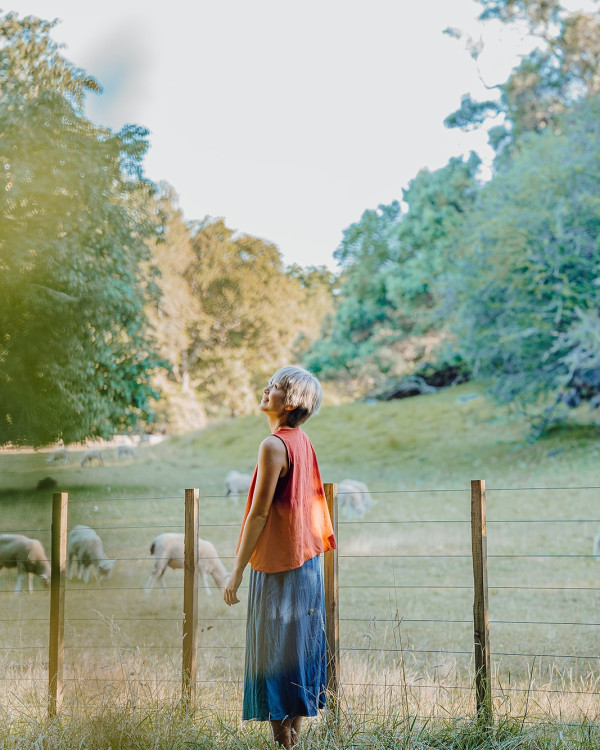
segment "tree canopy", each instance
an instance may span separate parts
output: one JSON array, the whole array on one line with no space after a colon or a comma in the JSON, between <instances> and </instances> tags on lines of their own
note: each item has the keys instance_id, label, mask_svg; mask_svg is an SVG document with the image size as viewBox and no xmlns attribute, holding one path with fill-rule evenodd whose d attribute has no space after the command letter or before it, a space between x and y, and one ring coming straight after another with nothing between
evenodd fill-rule
<instances>
[{"instance_id":1,"label":"tree canopy","mask_svg":"<svg viewBox=\"0 0 600 750\"><path fill-rule=\"evenodd\" d=\"M420 172L403 192L402 200L366 212L346 230L336 256L344 266L336 310L322 342L314 344L305 361L327 377L362 378L363 390L381 389L387 375L396 378L429 368L434 373L454 363L489 383L497 399L531 412L539 429L564 416L560 410L589 398L593 407L600 403L600 337L598 333L600 238L600 148L600 24L596 14L568 13L556 0L478 0L483 7L481 19L525 23L540 44L522 59L499 89L499 98L478 102L465 94L460 109L447 118L447 126L468 128L484 126L492 115L504 115L504 123L489 133L497 152L493 173L485 184L479 176L479 157L453 158L442 170ZM468 48L475 61L482 52L481 45L471 42ZM453 36L463 36L459 30L448 30Z\"/></svg>"},{"instance_id":2,"label":"tree canopy","mask_svg":"<svg viewBox=\"0 0 600 750\"><path fill-rule=\"evenodd\" d=\"M512 162L481 191L480 201L471 215L465 253L453 280L456 297L454 327L462 352L477 374L492 382L494 395L506 403L520 402L523 406L559 404L577 372L600 366L600 346L588 335L600 304L600 99L596 96L575 108L562 122L561 129L527 137Z\"/></svg>"},{"instance_id":3,"label":"tree canopy","mask_svg":"<svg viewBox=\"0 0 600 750\"><path fill-rule=\"evenodd\" d=\"M163 230L159 239L152 244L152 264L159 270L153 281L160 292L147 305L148 316L162 356L169 365L160 382L168 403L164 404L167 422L203 424L208 416L241 414L254 409L265 379L283 363L298 360L313 340L319 336L322 321L332 309L334 277L326 268L284 267L279 250L271 243L233 231L221 220L185 221L179 208L177 195L173 188L160 183L154 201L162 220Z\"/></svg>"},{"instance_id":4,"label":"tree canopy","mask_svg":"<svg viewBox=\"0 0 600 750\"><path fill-rule=\"evenodd\" d=\"M476 174L480 161L474 153L466 159L454 158L443 168L434 172L422 170L403 192L402 206L399 201L364 212L359 222L346 229L335 257L344 265L335 315L322 339L314 344L306 356L306 364L324 376L357 379L369 388L381 385L385 378L399 376L430 353L432 345L443 336L445 310L444 279L456 262L459 253L461 229L477 193Z\"/></svg>"},{"instance_id":5,"label":"tree canopy","mask_svg":"<svg viewBox=\"0 0 600 750\"><path fill-rule=\"evenodd\" d=\"M310 330L310 322L303 321L301 308L311 285L302 286L297 273L288 273L283 265L280 253L274 245L252 236L237 233L227 227L223 221L207 219L197 225L192 240L195 259L186 274L201 311L190 327L191 342L188 357L192 383L212 411L240 414L256 407L258 394L273 371L289 360L301 332Z\"/></svg>"},{"instance_id":6,"label":"tree canopy","mask_svg":"<svg viewBox=\"0 0 600 750\"><path fill-rule=\"evenodd\" d=\"M53 24L29 17L19 21L12 13L2 18L0 59L0 153L3 186L0 192L0 300L0 442L43 444L59 439L72 441L95 435L110 436L115 429L129 428L139 419L151 419L151 399L156 395L149 380L159 361L148 338L143 309L149 290L147 239L157 232L158 220L145 209L153 186L143 177L142 160L147 147L147 130L129 125L117 133L93 125L80 112L85 92L98 89L95 81L63 59L48 36Z\"/></svg>"},{"instance_id":7,"label":"tree canopy","mask_svg":"<svg viewBox=\"0 0 600 750\"><path fill-rule=\"evenodd\" d=\"M496 155L492 177L484 183L477 154L451 158L442 169L419 171L396 200L368 209L346 229L335 255L342 269L338 277L324 268L285 267L275 244L230 228L224 219L184 220L173 187L149 183L142 172L148 132L132 124L117 132L94 125L83 114L85 96L101 89L92 77L66 60L50 36L54 23L5 13L0 25L0 443L39 443L107 435L153 419L159 384L196 394L206 412L216 416L252 411L265 380L281 364L300 360L323 377L337 379L353 394L375 391L433 361L433 369L455 362L489 383L497 399L535 412L541 428L584 397L600 404L600 124L600 23L596 13L567 13L557 0L480 0L482 20L525 23L540 43L520 61L493 99L476 102L467 93L446 123L452 127L485 127L492 115L504 117L501 125L489 131ZM483 53L479 44L470 45L473 59Z\"/></svg>"},{"instance_id":8,"label":"tree canopy","mask_svg":"<svg viewBox=\"0 0 600 750\"><path fill-rule=\"evenodd\" d=\"M82 69L75 66L61 54L62 47L52 39L51 33L58 21L49 21L32 16L28 16L22 19L15 13L10 12L0 16L0 80L2 84L0 91L0 100L35 100L42 92L52 91L58 93L73 105L78 114L82 114L86 94L90 92L101 93L101 88L97 81Z\"/></svg>"},{"instance_id":9,"label":"tree canopy","mask_svg":"<svg viewBox=\"0 0 600 750\"><path fill-rule=\"evenodd\" d=\"M539 132L556 124L561 115L577 102L600 91L600 22L596 14L582 11L567 12L558 0L476 0L484 7L479 19L486 21L493 19L509 24L519 22L526 23L537 44L530 53L524 56L505 82L493 87L498 90L498 98L475 102L468 93L462 97L460 108L446 118L446 126L467 129L481 126L491 117L502 116L503 122L489 130L490 142L501 156L506 151L510 152L523 134L530 132ZM475 57L486 52L478 48ZM457 35L455 30L449 29L449 33Z\"/></svg>"}]
</instances>

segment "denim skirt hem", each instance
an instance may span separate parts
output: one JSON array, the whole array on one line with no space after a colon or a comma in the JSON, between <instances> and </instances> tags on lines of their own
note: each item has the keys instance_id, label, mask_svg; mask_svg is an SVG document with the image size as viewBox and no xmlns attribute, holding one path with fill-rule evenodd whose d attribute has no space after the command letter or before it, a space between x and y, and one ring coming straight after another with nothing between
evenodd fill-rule
<instances>
[{"instance_id":1,"label":"denim skirt hem","mask_svg":"<svg viewBox=\"0 0 600 750\"><path fill-rule=\"evenodd\" d=\"M320 556L316 556L295 569L278 573L263 573L252 569L250 576L246 643L243 711L242 720L279 720L296 716L314 716L325 706L326 688L326 643L324 598Z\"/></svg>"}]
</instances>

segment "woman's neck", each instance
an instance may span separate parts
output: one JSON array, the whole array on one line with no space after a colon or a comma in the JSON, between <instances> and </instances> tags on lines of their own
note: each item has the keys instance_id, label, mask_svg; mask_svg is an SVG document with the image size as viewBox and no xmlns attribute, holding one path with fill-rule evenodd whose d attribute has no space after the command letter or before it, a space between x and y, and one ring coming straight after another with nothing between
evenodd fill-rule
<instances>
[{"instance_id":1,"label":"woman's neck","mask_svg":"<svg viewBox=\"0 0 600 750\"><path fill-rule=\"evenodd\" d=\"M293 429L287 425L286 420L276 417L269 420L269 425L272 433L274 433L278 430L283 429Z\"/></svg>"}]
</instances>

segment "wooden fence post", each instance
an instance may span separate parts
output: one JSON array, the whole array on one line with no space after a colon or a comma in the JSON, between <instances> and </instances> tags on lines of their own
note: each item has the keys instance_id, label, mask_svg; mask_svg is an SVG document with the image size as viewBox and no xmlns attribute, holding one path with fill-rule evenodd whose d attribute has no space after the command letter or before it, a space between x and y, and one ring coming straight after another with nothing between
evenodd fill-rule
<instances>
[{"instance_id":1,"label":"wooden fence post","mask_svg":"<svg viewBox=\"0 0 600 750\"><path fill-rule=\"evenodd\" d=\"M490 725L493 719L492 714L490 669L489 616L487 562L486 499L485 497L485 480L471 480L471 515L472 549L474 584L474 603L473 608L474 632L475 681L477 716Z\"/></svg>"},{"instance_id":2,"label":"wooden fence post","mask_svg":"<svg viewBox=\"0 0 600 750\"><path fill-rule=\"evenodd\" d=\"M331 707L333 716L337 717L339 706L339 608L338 553L336 549L324 553L324 581L326 620L327 659L327 682L328 698L332 703ZM337 512L338 508L337 497L337 484L327 483L323 486L336 540L338 535Z\"/></svg>"},{"instance_id":3,"label":"wooden fence post","mask_svg":"<svg viewBox=\"0 0 600 750\"><path fill-rule=\"evenodd\" d=\"M63 697L64 630L65 576L66 567L67 543L68 493L53 493L51 535L51 580L49 646L49 695L48 712L50 717L55 716L60 709Z\"/></svg>"},{"instance_id":4,"label":"wooden fence post","mask_svg":"<svg viewBox=\"0 0 600 750\"><path fill-rule=\"evenodd\" d=\"M198 626L197 617L198 587L198 515L199 489L185 489L185 496L184 573L184 604L182 663L182 703L187 711L194 705L197 673L197 654Z\"/></svg>"}]
</instances>

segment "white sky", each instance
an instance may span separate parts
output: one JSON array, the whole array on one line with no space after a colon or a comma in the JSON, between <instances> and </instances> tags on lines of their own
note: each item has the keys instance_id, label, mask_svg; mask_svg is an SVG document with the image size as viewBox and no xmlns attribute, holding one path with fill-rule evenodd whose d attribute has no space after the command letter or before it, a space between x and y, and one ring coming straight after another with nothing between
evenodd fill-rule
<instances>
[{"instance_id":1,"label":"white sky","mask_svg":"<svg viewBox=\"0 0 600 750\"><path fill-rule=\"evenodd\" d=\"M485 148L485 135L444 129L442 120L459 106L460 97L469 91L475 98L489 97L462 42L442 34L444 27L458 27L478 38L483 30L486 46L479 62L487 84L505 81L523 39L501 27L474 23L481 6L473 0L216 0L13 0L8 10L60 20L53 37L66 45L64 55L96 77L105 90L102 96L89 96L87 112L94 121L117 129L129 121L151 130L145 173L153 180L166 180L176 189L186 218L223 217L230 228L270 240L278 246L286 263L336 265L332 257L346 227L358 220L364 210L402 197L402 190L421 168L439 169L453 156Z\"/></svg>"}]
</instances>

